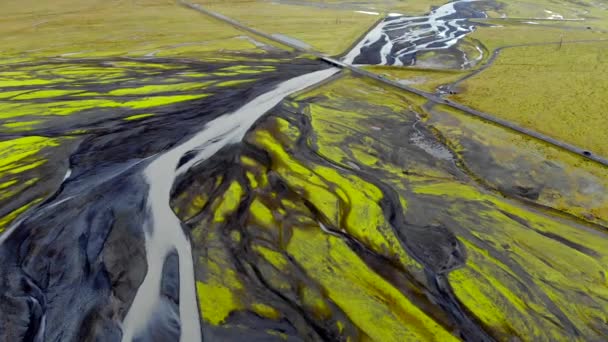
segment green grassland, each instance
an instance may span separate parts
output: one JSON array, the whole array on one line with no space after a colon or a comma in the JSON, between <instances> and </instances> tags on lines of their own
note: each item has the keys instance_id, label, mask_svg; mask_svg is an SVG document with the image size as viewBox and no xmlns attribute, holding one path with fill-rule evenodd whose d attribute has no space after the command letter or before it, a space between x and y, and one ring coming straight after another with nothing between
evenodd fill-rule
<instances>
[{"instance_id":1,"label":"green grassland","mask_svg":"<svg viewBox=\"0 0 608 342\"><path fill-rule=\"evenodd\" d=\"M557 234L568 240L575 239L599 252L604 241L597 240L596 232L585 232L574 223L567 223L550 215L545 215L479 190L475 182L463 182L450 176L433 177L424 170L418 174L406 165L411 161L434 166L435 170L449 171L448 167L414 152L406 153L409 160L392 159L391 149L406 147L391 140L403 128L387 125L391 121L389 112L401 106L399 122L405 123L412 119L410 108L415 105L393 92L375 88L366 83L356 86L358 80L348 80L343 83L338 82L307 96L327 96L325 101L318 99L303 112L310 116L314 137L309 139L309 146L327 161L335 163L357 174L355 164L366 175L368 170L396 189L407 218L428 229L438 222L445 223L466 247L469 256L465 266L450 273L449 281L458 299L499 339L548 335L558 339L564 336L549 317L555 314L543 298L549 298L584 335L593 336L608 302L604 301L605 281L602 271L608 258L584 256L579 252L559 245L542 232ZM350 221L349 216L361 212L372 213L372 209L349 208L347 204L364 206L377 200L372 190L360 190L366 200L356 200L348 189L348 184L355 184L356 177L348 177L342 173L341 178L312 168L313 172L344 191L345 203L334 206L320 199L325 196L314 197L317 190L311 189L302 193L331 221L328 226L340 227L372 250L387 255L400 255L397 247L389 242L391 234L383 225L368 221L373 215ZM262 144L270 153L277 171L295 188L306 185L291 181L294 174L281 169L280 155L272 145ZM403 268L415 274L418 266L408 258L400 257ZM588 292L582 296L594 303L588 306L572 298L581 288ZM345 216L342 221L332 221L334 207ZM369 93L365 96L351 93L353 88L366 88ZM278 135L275 139L280 143L289 145L291 140ZM432 211L423 211L424 203L433 202ZM381 128L380 134L371 133L371 126ZM427 338L437 333L427 327ZM293 126L283 132L290 135L295 131ZM585 280L575 276L577 272L585 273ZM423 321L412 331L425 327ZM409 177L399 170L408 169ZM355 226L350 226L347 222L360 222ZM450 216L454 221L446 221L445 215ZM552 260L550 266L543 262L547 259ZM522 282L526 284L527 290L519 286ZM361 184L358 189L368 189ZM408 237L414 241L413 232ZM311 269L319 270L320 264ZM592 269L599 273L594 277ZM400 173L400 177L390 176Z\"/></svg>"},{"instance_id":2,"label":"green grassland","mask_svg":"<svg viewBox=\"0 0 608 342\"><path fill-rule=\"evenodd\" d=\"M608 126L605 111L608 106L608 42L596 43L563 44L561 48L557 45L520 47L503 50L493 66L461 84L462 92L454 97L459 102L513 121L521 125L593 151L608 157L608 131L600 128Z\"/></svg>"}]
</instances>

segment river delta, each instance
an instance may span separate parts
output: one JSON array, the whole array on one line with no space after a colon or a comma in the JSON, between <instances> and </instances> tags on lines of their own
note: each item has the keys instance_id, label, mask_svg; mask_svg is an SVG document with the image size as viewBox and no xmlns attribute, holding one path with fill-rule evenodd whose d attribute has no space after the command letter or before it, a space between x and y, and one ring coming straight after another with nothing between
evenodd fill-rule
<instances>
[{"instance_id":1,"label":"river delta","mask_svg":"<svg viewBox=\"0 0 608 342\"><path fill-rule=\"evenodd\" d=\"M148 0L137 4L65 1L64 12L40 21L47 9L31 2L31 13L18 6L3 5L15 20L7 34L16 48L0 53L0 262L0 340L21 341L602 341L608 334L608 238L608 171L600 134L584 141L555 129L539 129L533 120L510 121L509 110L494 112L491 101L479 102L466 91L496 94L491 75L495 63L517 68L499 55L512 47L550 47L555 54L572 54L571 46L606 43L604 27L586 28L605 12L582 13L587 7L567 1L547 13L532 6L480 0L419 4L427 13L403 13L405 4L289 1L226 4ZM300 35L307 10L324 12L329 17L318 25L342 25L335 37L320 35L318 41ZM523 25L536 28L529 42L497 41L499 32L485 38L486 30L516 30ZM270 5L300 16L289 25L277 20L274 29L257 19ZM86 34L65 39L50 28L54 19L82 28ZM47 38L36 49L22 46L30 33ZM323 50L331 41L338 40L349 49L331 54ZM113 33L107 45L89 43L102 31ZM596 73L603 75L607 61L598 51ZM113 30L138 33L120 38ZM175 21L158 22L165 15Z\"/></svg>"}]
</instances>

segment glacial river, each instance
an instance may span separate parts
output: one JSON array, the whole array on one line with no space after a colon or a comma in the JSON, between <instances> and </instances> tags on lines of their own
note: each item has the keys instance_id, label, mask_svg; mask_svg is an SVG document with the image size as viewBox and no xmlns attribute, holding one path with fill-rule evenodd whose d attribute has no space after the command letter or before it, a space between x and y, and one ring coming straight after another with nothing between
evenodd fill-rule
<instances>
[{"instance_id":1,"label":"glacial river","mask_svg":"<svg viewBox=\"0 0 608 342\"><path fill-rule=\"evenodd\" d=\"M344 56L343 62L356 65L410 65L415 61L417 53L427 51L450 48L467 34L473 31L474 27L467 19L485 17L484 13L471 8L468 3L479 0L460 0L445 4L424 16L412 17L397 15L391 15L383 20L364 37L351 51Z\"/></svg>"}]
</instances>

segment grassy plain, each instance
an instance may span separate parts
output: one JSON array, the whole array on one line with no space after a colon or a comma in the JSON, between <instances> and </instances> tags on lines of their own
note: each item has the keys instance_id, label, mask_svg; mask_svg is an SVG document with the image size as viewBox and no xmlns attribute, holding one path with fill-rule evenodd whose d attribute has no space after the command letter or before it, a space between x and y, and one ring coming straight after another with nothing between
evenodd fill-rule
<instances>
[{"instance_id":1,"label":"grassy plain","mask_svg":"<svg viewBox=\"0 0 608 342\"><path fill-rule=\"evenodd\" d=\"M249 2L245 3L237 2L208 3L200 1L206 8L224 15L269 34L282 34L299 40L311 46L317 50L332 55L340 54L349 47L378 20L380 16L358 13L352 10L293 5L265 2Z\"/></svg>"},{"instance_id":2,"label":"grassy plain","mask_svg":"<svg viewBox=\"0 0 608 342\"><path fill-rule=\"evenodd\" d=\"M608 157L608 131L601 127L608 127L608 120L604 114L608 105L608 42L565 44L560 48L556 45L511 48L504 50L492 66L483 72L461 84L464 91L453 97L459 102L513 121L521 125L590 150Z\"/></svg>"}]
</instances>

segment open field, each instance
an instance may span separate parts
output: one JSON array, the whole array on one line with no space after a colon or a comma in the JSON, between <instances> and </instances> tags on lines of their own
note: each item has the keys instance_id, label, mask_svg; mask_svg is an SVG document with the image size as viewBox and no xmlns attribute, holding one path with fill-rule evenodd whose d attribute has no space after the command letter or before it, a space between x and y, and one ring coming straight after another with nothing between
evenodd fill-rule
<instances>
[{"instance_id":1,"label":"open field","mask_svg":"<svg viewBox=\"0 0 608 342\"><path fill-rule=\"evenodd\" d=\"M608 106L608 42L600 43L584 43L556 45L511 48L503 50L493 65L483 72L461 84L461 93L453 97L459 102L513 121L521 125L593 151L604 156L608 156L608 130L594 128L608 126L605 111Z\"/></svg>"},{"instance_id":2,"label":"open field","mask_svg":"<svg viewBox=\"0 0 608 342\"><path fill-rule=\"evenodd\" d=\"M227 25L180 6L171 0L106 1L96 0L61 0L50 2L31 0L20 1L8 0L1 3L0 10L3 14L0 20L0 63L9 63L19 58L70 57L80 58L110 56L126 56L137 57L162 55L176 57L194 58L218 51L260 51L259 47L267 42L258 37L252 37Z\"/></svg>"}]
</instances>

